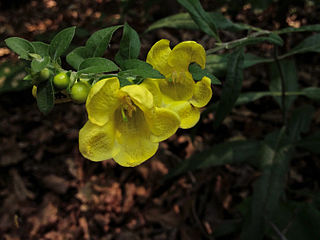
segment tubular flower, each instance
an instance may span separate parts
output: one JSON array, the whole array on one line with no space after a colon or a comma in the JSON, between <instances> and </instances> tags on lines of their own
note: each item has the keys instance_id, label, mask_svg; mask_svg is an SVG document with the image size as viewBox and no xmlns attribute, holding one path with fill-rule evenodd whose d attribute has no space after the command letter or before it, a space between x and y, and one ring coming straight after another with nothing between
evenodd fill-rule
<instances>
[{"instance_id":1,"label":"tubular flower","mask_svg":"<svg viewBox=\"0 0 320 240\"><path fill-rule=\"evenodd\" d=\"M180 123L180 118L176 113L168 109L155 107L153 96L145 87L138 85L130 85L120 88L120 84L118 78L114 77L101 80L94 85L89 93L86 104L89 119L79 133L79 149L83 156L93 161L100 161L112 158L118 163L123 166L130 167L137 166L155 154L157 150L159 142L166 139L175 133Z\"/></svg>"},{"instance_id":2,"label":"tubular flower","mask_svg":"<svg viewBox=\"0 0 320 240\"><path fill-rule=\"evenodd\" d=\"M165 76L165 79L146 79L141 85L147 88L154 96L156 106L161 106L173 110L180 116L181 121L180 128L192 128L199 121L200 115L200 108L205 106L210 100L212 96L211 81L208 77L203 77L199 82L195 83L189 70L188 71L190 63L194 62L198 64L203 68L205 67L206 57L204 48L199 44L193 41L186 41L177 45L171 50L169 44L169 40L163 39L153 45L147 56L147 63L151 64L154 69L158 70L161 74Z\"/></svg>"}]
</instances>

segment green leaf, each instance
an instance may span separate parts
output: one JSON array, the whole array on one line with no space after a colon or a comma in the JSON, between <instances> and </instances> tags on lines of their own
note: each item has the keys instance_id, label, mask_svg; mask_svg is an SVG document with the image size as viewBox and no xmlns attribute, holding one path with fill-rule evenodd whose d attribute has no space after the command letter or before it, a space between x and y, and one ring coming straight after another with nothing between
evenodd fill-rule
<instances>
[{"instance_id":1,"label":"green leaf","mask_svg":"<svg viewBox=\"0 0 320 240\"><path fill-rule=\"evenodd\" d=\"M79 67L82 62L86 59L91 57L92 54L90 53L86 47L79 47L77 48L76 48L67 55L66 58L67 63L73 67L74 69L79 70Z\"/></svg>"},{"instance_id":2,"label":"green leaf","mask_svg":"<svg viewBox=\"0 0 320 240\"><path fill-rule=\"evenodd\" d=\"M120 75L123 74L127 75L140 76L144 78L149 78L164 79L165 77L158 71L154 69L153 69L152 65L149 64L143 61L136 59L128 59L130 60L125 60L122 65L122 66L125 71L119 72Z\"/></svg>"},{"instance_id":3,"label":"green leaf","mask_svg":"<svg viewBox=\"0 0 320 240\"><path fill-rule=\"evenodd\" d=\"M285 28L275 31L273 32L279 34L283 34L295 32L302 32L309 31L320 32L320 24L313 24L315 25L310 25L302 26L298 28L289 27Z\"/></svg>"},{"instance_id":4,"label":"green leaf","mask_svg":"<svg viewBox=\"0 0 320 240\"><path fill-rule=\"evenodd\" d=\"M50 58L51 57L47 56L46 57L38 59L33 59L31 63L31 68L34 73L39 72L45 68L50 62Z\"/></svg>"},{"instance_id":5,"label":"green leaf","mask_svg":"<svg viewBox=\"0 0 320 240\"><path fill-rule=\"evenodd\" d=\"M216 40L220 41L220 39L218 35L215 23L213 18L203 9L199 0L178 0L178 1L189 13L191 17L201 30L210 36L214 37Z\"/></svg>"},{"instance_id":6,"label":"green leaf","mask_svg":"<svg viewBox=\"0 0 320 240\"><path fill-rule=\"evenodd\" d=\"M189 14L190 13L180 13L164 18L163 18L155 22L151 25L150 25L146 31L146 32L157 29L167 27L167 28L186 29L190 29L192 30L199 29L198 27L192 19Z\"/></svg>"},{"instance_id":7,"label":"green leaf","mask_svg":"<svg viewBox=\"0 0 320 240\"><path fill-rule=\"evenodd\" d=\"M218 166L228 164L233 164L240 163L253 160L260 142L255 141L238 140L240 141L232 141L218 144L209 149L197 154L182 162L174 168L170 170L167 176L165 176L165 181L173 177L186 173L186 172L204 168L208 168L214 166Z\"/></svg>"},{"instance_id":8,"label":"green leaf","mask_svg":"<svg viewBox=\"0 0 320 240\"><path fill-rule=\"evenodd\" d=\"M189 70L192 75L194 79L195 80L197 81L201 80L204 76L206 76L211 79L211 83L217 85L221 85L221 81L216 77L208 71L206 69L202 69L198 64L194 63L193 63L189 65Z\"/></svg>"},{"instance_id":9,"label":"green leaf","mask_svg":"<svg viewBox=\"0 0 320 240\"><path fill-rule=\"evenodd\" d=\"M20 58L28 60L30 60L29 52L30 53L35 53L35 50L32 44L28 41L24 39L16 37L10 37L12 38L7 38L5 41L6 45L13 51L20 56Z\"/></svg>"},{"instance_id":10,"label":"green leaf","mask_svg":"<svg viewBox=\"0 0 320 240\"><path fill-rule=\"evenodd\" d=\"M255 36L251 35L238 41L232 42L228 44L226 48L230 49L232 48L245 46L249 45L256 44L264 42L268 42L275 45L282 46L284 43L282 39L279 35L272 33L267 36Z\"/></svg>"},{"instance_id":11,"label":"green leaf","mask_svg":"<svg viewBox=\"0 0 320 240\"><path fill-rule=\"evenodd\" d=\"M68 48L74 36L76 27L69 27L59 32L52 40L50 44L49 51L49 53L51 57L54 61L58 59Z\"/></svg>"},{"instance_id":12,"label":"green leaf","mask_svg":"<svg viewBox=\"0 0 320 240\"><path fill-rule=\"evenodd\" d=\"M312 135L302 139L297 144L298 147L301 147L308 150L309 151L314 152L312 153L320 154L320 131L318 131L312 134Z\"/></svg>"},{"instance_id":13,"label":"green leaf","mask_svg":"<svg viewBox=\"0 0 320 240\"><path fill-rule=\"evenodd\" d=\"M236 105L240 105L249 103L250 102L255 101L263 97L267 96L271 96L274 94L271 92L246 92L248 93L244 93L240 94L240 95L236 102ZM277 93L281 94L280 92Z\"/></svg>"},{"instance_id":14,"label":"green leaf","mask_svg":"<svg viewBox=\"0 0 320 240\"><path fill-rule=\"evenodd\" d=\"M316 101L320 101L320 88L312 87L308 87L310 88L306 88L302 89L302 91L306 97L310 98L311 99Z\"/></svg>"},{"instance_id":15,"label":"green leaf","mask_svg":"<svg viewBox=\"0 0 320 240\"><path fill-rule=\"evenodd\" d=\"M242 47L229 55L228 66L226 81L223 86L221 96L220 102L217 110L215 114L214 127L217 128L232 109L240 93L242 85L243 73L243 66L244 52Z\"/></svg>"},{"instance_id":16,"label":"green leaf","mask_svg":"<svg viewBox=\"0 0 320 240\"><path fill-rule=\"evenodd\" d=\"M279 61L282 71L284 79L285 85L285 91L294 92L298 90L298 75L294 60L290 59L291 60L283 60ZM271 78L270 85L269 84L270 91L277 92L281 92L281 76L279 72L279 70L275 62L271 64L270 73ZM285 105L287 110L288 110L296 98L296 96L286 96L285 99ZM274 97L277 102L282 109L282 104L281 97Z\"/></svg>"},{"instance_id":17,"label":"green leaf","mask_svg":"<svg viewBox=\"0 0 320 240\"><path fill-rule=\"evenodd\" d=\"M152 24L146 31L146 32L157 29L166 27L169 28L184 29L199 30L199 28L195 22L194 22L189 13L179 13L159 20ZM252 29L249 25L233 23L219 12L210 12L209 14L214 21L217 29L227 30L232 31L236 31Z\"/></svg>"},{"instance_id":18,"label":"green leaf","mask_svg":"<svg viewBox=\"0 0 320 240\"><path fill-rule=\"evenodd\" d=\"M269 134L261 145L259 152L255 159L260 159L261 168L263 171L260 177L254 184L254 189L249 215L245 222L241 236L241 240L253 239L258 240L262 240L267 224L271 221L277 207L279 199L283 191L285 184L287 171L290 157L291 157L291 150L282 143L285 142L286 136L283 128L281 131Z\"/></svg>"},{"instance_id":19,"label":"green leaf","mask_svg":"<svg viewBox=\"0 0 320 240\"><path fill-rule=\"evenodd\" d=\"M86 43L86 47L91 54L91 57L102 57L107 48L109 44L111 39L114 32L122 26L113 26L103 29L102 29L93 33L87 41Z\"/></svg>"},{"instance_id":20,"label":"green leaf","mask_svg":"<svg viewBox=\"0 0 320 240\"><path fill-rule=\"evenodd\" d=\"M293 144L300 139L300 134L302 133L306 133L309 129L313 115L315 110L312 106L308 105L306 105L295 109L290 118L288 124L288 132L289 138Z\"/></svg>"},{"instance_id":21,"label":"green leaf","mask_svg":"<svg viewBox=\"0 0 320 240\"><path fill-rule=\"evenodd\" d=\"M132 28L126 23L125 23L122 36L120 43L120 48L115 57L115 61L121 66L123 61L130 59L134 59L138 58L140 51L140 41L139 36L136 31Z\"/></svg>"},{"instance_id":22,"label":"green leaf","mask_svg":"<svg viewBox=\"0 0 320 240\"><path fill-rule=\"evenodd\" d=\"M282 203L278 209L277 208L278 213L275 220L273 222L283 233L287 239L293 240L310 239L319 239L320 217L320 212L317 208L314 203L302 202L297 202L289 201L291 202ZM279 235L271 228L268 234L271 239L278 239Z\"/></svg>"},{"instance_id":23,"label":"green leaf","mask_svg":"<svg viewBox=\"0 0 320 240\"><path fill-rule=\"evenodd\" d=\"M295 54L299 54L307 52L315 52L319 53L320 51L320 33L316 34L315 34L309 37L304 40L299 44L287 53L286 52L285 56L290 56Z\"/></svg>"},{"instance_id":24,"label":"green leaf","mask_svg":"<svg viewBox=\"0 0 320 240\"><path fill-rule=\"evenodd\" d=\"M32 44L35 50L35 53L38 54L42 57L50 56L49 55L49 45L45 43L41 42L32 42Z\"/></svg>"},{"instance_id":25,"label":"green leaf","mask_svg":"<svg viewBox=\"0 0 320 240\"><path fill-rule=\"evenodd\" d=\"M223 77L226 73L227 65L228 58L230 54L226 54L213 54L207 55L207 58L206 69L210 72L219 77ZM250 53L246 53L244 56L244 60L243 67L246 68L253 66L257 64L264 63L272 62L274 60L260 57Z\"/></svg>"},{"instance_id":26,"label":"green leaf","mask_svg":"<svg viewBox=\"0 0 320 240\"><path fill-rule=\"evenodd\" d=\"M37 105L39 109L42 113L47 114L51 111L54 105L54 100L55 100L53 87L52 82L52 77L50 80L43 82L40 83L37 87Z\"/></svg>"},{"instance_id":27,"label":"green leaf","mask_svg":"<svg viewBox=\"0 0 320 240\"><path fill-rule=\"evenodd\" d=\"M96 57L94 58L89 58L83 61L80 65L78 74L87 73L85 74L93 73L97 73L110 72L117 71L120 69L119 68L115 63L110 60L104 58Z\"/></svg>"}]
</instances>

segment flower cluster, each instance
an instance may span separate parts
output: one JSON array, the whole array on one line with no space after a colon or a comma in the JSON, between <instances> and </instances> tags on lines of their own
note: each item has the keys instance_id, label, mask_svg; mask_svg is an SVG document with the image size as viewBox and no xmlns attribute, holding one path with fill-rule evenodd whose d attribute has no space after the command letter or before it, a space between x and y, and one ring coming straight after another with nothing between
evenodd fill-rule
<instances>
[{"instance_id":1,"label":"flower cluster","mask_svg":"<svg viewBox=\"0 0 320 240\"><path fill-rule=\"evenodd\" d=\"M79 133L79 148L83 156L94 161L100 161L112 158L120 165L128 167L137 166L154 155L158 148L159 143L173 135L179 127L184 129L193 127L198 121L200 117L200 109L208 103L212 96L211 81L208 77L204 77L198 82L194 81L189 70L190 63L194 62L205 68L205 51L203 47L195 42L191 41L182 42L171 49L168 40L163 39L154 44L148 53L146 61L163 75L165 79L145 79L140 85L128 85L121 88L118 77L109 78L98 81L91 89L86 102L86 107L88 114L88 121Z\"/></svg>"}]
</instances>

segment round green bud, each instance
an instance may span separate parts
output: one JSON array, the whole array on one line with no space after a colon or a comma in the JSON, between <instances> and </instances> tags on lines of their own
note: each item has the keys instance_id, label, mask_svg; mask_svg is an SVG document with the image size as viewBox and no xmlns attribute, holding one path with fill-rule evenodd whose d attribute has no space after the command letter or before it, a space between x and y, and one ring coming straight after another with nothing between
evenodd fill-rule
<instances>
[{"instance_id":1,"label":"round green bud","mask_svg":"<svg viewBox=\"0 0 320 240\"><path fill-rule=\"evenodd\" d=\"M78 82L74 84L71 89L71 97L74 102L77 103L82 104L80 103L85 103L86 100L89 92L90 91L90 87L89 84L82 82Z\"/></svg>"},{"instance_id":2,"label":"round green bud","mask_svg":"<svg viewBox=\"0 0 320 240\"><path fill-rule=\"evenodd\" d=\"M59 74L55 75L53 80L54 86L58 89L64 89L68 87L70 80L70 79L66 72L60 72Z\"/></svg>"},{"instance_id":3,"label":"round green bud","mask_svg":"<svg viewBox=\"0 0 320 240\"><path fill-rule=\"evenodd\" d=\"M45 68L41 70L39 75L39 79L41 82L44 81L48 80L50 76L50 70L47 68Z\"/></svg>"}]
</instances>

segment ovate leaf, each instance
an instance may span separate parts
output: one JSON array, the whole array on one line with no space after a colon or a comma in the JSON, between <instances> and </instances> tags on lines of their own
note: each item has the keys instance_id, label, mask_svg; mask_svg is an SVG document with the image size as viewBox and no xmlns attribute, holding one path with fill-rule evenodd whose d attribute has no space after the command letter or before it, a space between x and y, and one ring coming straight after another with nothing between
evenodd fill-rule
<instances>
[{"instance_id":1,"label":"ovate leaf","mask_svg":"<svg viewBox=\"0 0 320 240\"><path fill-rule=\"evenodd\" d=\"M32 42L32 44L35 50L36 51L34 52L42 57L49 56L49 45L45 43L41 42Z\"/></svg>"},{"instance_id":2,"label":"ovate leaf","mask_svg":"<svg viewBox=\"0 0 320 240\"><path fill-rule=\"evenodd\" d=\"M75 32L75 27L69 27L59 32L52 40L50 44L49 51L49 53L52 59L55 60L56 60L66 51L70 44L74 36Z\"/></svg>"},{"instance_id":3,"label":"ovate leaf","mask_svg":"<svg viewBox=\"0 0 320 240\"><path fill-rule=\"evenodd\" d=\"M139 56L140 50L140 41L138 33L126 23L124 26L122 37L120 43L120 48L115 57L116 62L121 66L122 62L129 59L135 59Z\"/></svg>"},{"instance_id":4,"label":"ovate leaf","mask_svg":"<svg viewBox=\"0 0 320 240\"><path fill-rule=\"evenodd\" d=\"M91 57L102 57L107 48L109 44L111 39L114 32L122 26L113 26L103 29L102 29L93 33L87 41L86 43L86 47L91 54Z\"/></svg>"},{"instance_id":5,"label":"ovate leaf","mask_svg":"<svg viewBox=\"0 0 320 240\"><path fill-rule=\"evenodd\" d=\"M6 45L13 51L20 56L20 58L28 60L30 59L29 53L35 53L35 50L32 44L28 41L24 39L16 37L10 37L12 38L7 38L5 41Z\"/></svg>"},{"instance_id":6,"label":"ovate leaf","mask_svg":"<svg viewBox=\"0 0 320 240\"><path fill-rule=\"evenodd\" d=\"M103 58L95 57L97 58L89 58L83 61L80 65L78 74L87 73L87 74L92 73L96 73L111 72L116 71L119 69L117 65L113 62L110 60Z\"/></svg>"},{"instance_id":7,"label":"ovate leaf","mask_svg":"<svg viewBox=\"0 0 320 240\"><path fill-rule=\"evenodd\" d=\"M41 58L40 59L34 58L31 63L31 68L33 72L39 72L45 68L50 62L50 57L48 56Z\"/></svg>"},{"instance_id":8,"label":"ovate leaf","mask_svg":"<svg viewBox=\"0 0 320 240\"><path fill-rule=\"evenodd\" d=\"M37 87L37 105L39 109L42 113L47 114L51 111L54 105L54 101L55 97L54 96L54 91L52 83L52 79L49 80L44 82L41 82Z\"/></svg>"},{"instance_id":9,"label":"ovate leaf","mask_svg":"<svg viewBox=\"0 0 320 240\"><path fill-rule=\"evenodd\" d=\"M92 53L91 51L90 53L86 47L79 47L77 48L76 48L72 51L66 56L66 61L67 61L69 65L71 65L74 69L79 70L79 67L82 62L86 59L90 57L91 57Z\"/></svg>"}]
</instances>

